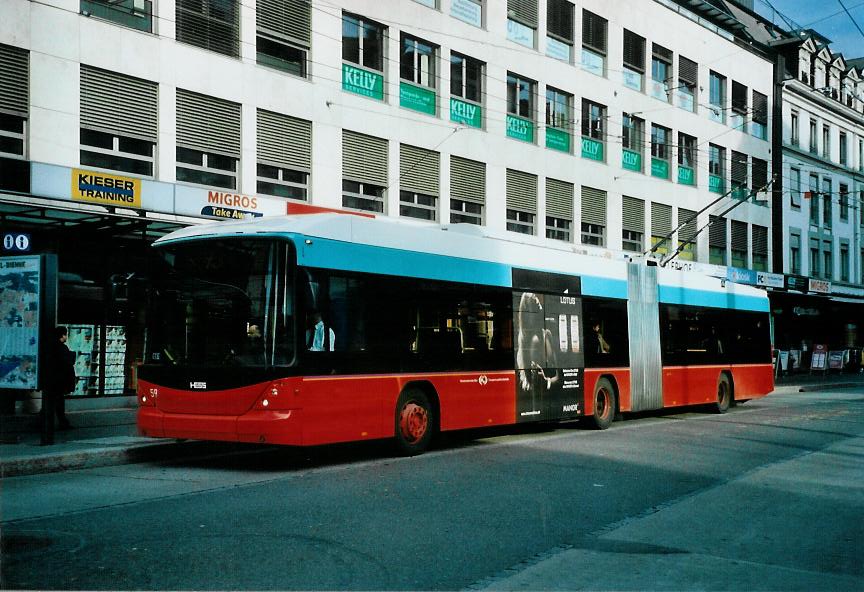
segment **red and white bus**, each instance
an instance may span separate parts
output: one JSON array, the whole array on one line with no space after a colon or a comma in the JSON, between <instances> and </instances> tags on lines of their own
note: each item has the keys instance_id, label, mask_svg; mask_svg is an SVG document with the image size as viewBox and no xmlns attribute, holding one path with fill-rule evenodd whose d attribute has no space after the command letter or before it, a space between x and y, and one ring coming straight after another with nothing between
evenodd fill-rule
<instances>
[{"instance_id":1,"label":"red and white bus","mask_svg":"<svg viewBox=\"0 0 864 592\"><path fill-rule=\"evenodd\" d=\"M773 389L768 300L764 291L697 274L663 269L644 261L635 262L578 254L572 244L557 248L515 236L493 236L485 229L463 224L444 226L334 214L311 214L186 227L155 242L160 262L148 319L146 362L139 370L138 431L145 436L302 445L394 438L402 454L422 453L436 432L525 422L588 418L597 428L607 428L618 413L711 403L720 413L736 402L766 395Z\"/></svg>"}]
</instances>

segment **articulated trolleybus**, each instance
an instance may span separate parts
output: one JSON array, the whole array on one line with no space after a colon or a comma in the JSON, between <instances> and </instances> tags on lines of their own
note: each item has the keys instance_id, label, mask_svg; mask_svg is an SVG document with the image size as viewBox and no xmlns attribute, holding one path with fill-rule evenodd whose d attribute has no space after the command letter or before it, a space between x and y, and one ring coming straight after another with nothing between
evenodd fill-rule
<instances>
[{"instance_id":1,"label":"articulated trolleybus","mask_svg":"<svg viewBox=\"0 0 864 592\"><path fill-rule=\"evenodd\" d=\"M572 246L557 248L521 242L468 225L437 226L340 214L310 214L204 225L182 229L155 242L160 261L148 319L146 359L139 372L138 431L145 436L302 445L393 438L403 455L423 452L436 432L526 422L584 418L600 429L608 427L617 414L702 403L723 412L732 404L768 394L773 388L768 299L763 291L696 274L575 253Z\"/></svg>"}]
</instances>

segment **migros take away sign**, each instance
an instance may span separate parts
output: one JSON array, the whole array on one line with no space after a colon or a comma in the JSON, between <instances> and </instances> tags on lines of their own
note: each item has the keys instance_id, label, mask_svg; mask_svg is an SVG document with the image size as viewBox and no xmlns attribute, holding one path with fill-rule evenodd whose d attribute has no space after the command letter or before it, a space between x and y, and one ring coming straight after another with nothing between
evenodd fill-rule
<instances>
[{"instance_id":1,"label":"migros take away sign","mask_svg":"<svg viewBox=\"0 0 864 592\"><path fill-rule=\"evenodd\" d=\"M139 179L79 169L72 169L71 176L71 193L73 201L80 201L102 205L135 208L141 208L141 180Z\"/></svg>"}]
</instances>

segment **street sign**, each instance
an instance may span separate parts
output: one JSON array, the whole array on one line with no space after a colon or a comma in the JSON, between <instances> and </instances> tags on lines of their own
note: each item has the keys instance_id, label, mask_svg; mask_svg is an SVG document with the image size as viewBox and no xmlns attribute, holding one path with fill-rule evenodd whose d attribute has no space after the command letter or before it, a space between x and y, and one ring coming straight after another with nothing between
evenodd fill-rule
<instances>
[{"instance_id":1,"label":"street sign","mask_svg":"<svg viewBox=\"0 0 864 592\"><path fill-rule=\"evenodd\" d=\"M4 251L13 252L29 252L31 248L31 238L29 234L25 233L4 233L2 241Z\"/></svg>"}]
</instances>

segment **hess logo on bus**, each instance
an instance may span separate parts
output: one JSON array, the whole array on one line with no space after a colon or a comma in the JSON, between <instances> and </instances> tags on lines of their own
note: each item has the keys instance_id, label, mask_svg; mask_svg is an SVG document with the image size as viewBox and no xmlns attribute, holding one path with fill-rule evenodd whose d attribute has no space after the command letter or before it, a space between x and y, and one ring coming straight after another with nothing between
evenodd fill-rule
<instances>
[{"instance_id":1,"label":"hess logo on bus","mask_svg":"<svg viewBox=\"0 0 864 592\"><path fill-rule=\"evenodd\" d=\"M208 384L204 381L193 381L189 383L190 389L206 389Z\"/></svg>"}]
</instances>

